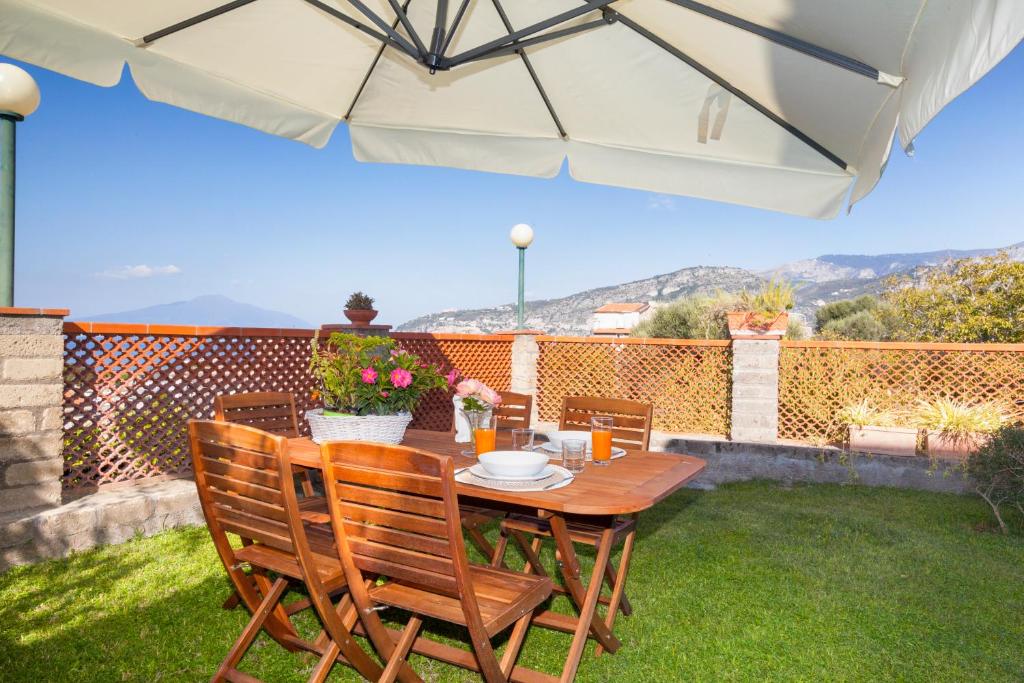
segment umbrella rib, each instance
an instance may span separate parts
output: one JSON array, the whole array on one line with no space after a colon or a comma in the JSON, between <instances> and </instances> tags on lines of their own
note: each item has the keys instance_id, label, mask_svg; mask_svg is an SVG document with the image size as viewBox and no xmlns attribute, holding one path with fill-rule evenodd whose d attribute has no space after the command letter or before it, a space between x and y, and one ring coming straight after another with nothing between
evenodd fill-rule
<instances>
[{"instance_id":1,"label":"umbrella rib","mask_svg":"<svg viewBox=\"0 0 1024 683\"><path fill-rule=\"evenodd\" d=\"M608 25L612 23L603 18L597 20L549 32L530 38L516 41L507 46L495 48L466 61L465 63L497 57L519 52L525 48L577 33Z\"/></svg>"},{"instance_id":2,"label":"umbrella rib","mask_svg":"<svg viewBox=\"0 0 1024 683\"><path fill-rule=\"evenodd\" d=\"M767 39L778 44L836 66L878 81L880 73L878 69L855 59L776 30L768 28L714 8L692 0L668 0L669 2Z\"/></svg>"},{"instance_id":3,"label":"umbrella rib","mask_svg":"<svg viewBox=\"0 0 1024 683\"><path fill-rule=\"evenodd\" d=\"M344 13L318 0L304 0L304 1L331 16L377 39L384 45L390 45L410 56L414 59L420 59L415 48L402 38L395 29L397 25L397 19L393 27L380 20L387 35L379 33ZM374 16L374 24L378 23L379 18L367 9L361 10ZM358 0L348 0L359 9L361 4Z\"/></svg>"},{"instance_id":4,"label":"umbrella rib","mask_svg":"<svg viewBox=\"0 0 1024 683\"><path fill-rule=\"evenodd\" d=\"M568 138L567 134L534 69L525 51L520 49L518 53L547 109L556 127L561 138ZM501 19L506 29L510 35L514 32L512 25L499 0L492 0L493 4Z\"/></svg>"},{"instance_id":5,"label":"umbrella rib","mask_svg":"<svg viewBox=\"0 0 1024 683\"><path fill-rule=\"evenodd\" d=\"M382 56L382 55L388 43L382 43L375 57L361 82L359 87L350 104L343 120L350 121L351 115L366 85ZM412 0L407 0L402 8L406 11ZM398 21L397 16L392 25L393 29L397 28Z\"/></svg>"},{"instance_id":6,"label":"umbrella rib","mask_svg":"<svg viewBox=\"0 0 1024 683\"><path fill-rule=\"evenodd\" d=\"M209 10L146 35L136 44L140 47L144 47L159 39L214 18L251 3L256 0L235 0Z\"/></svg>"},{"instance_id":7,"label":"umbrella rib","mask_svg":"<svg viewBox=\"0 0 1024 683\"><path fill-rule=\"evenodd\" d=\"M442 58L447 51L452 41L462 19L468 7L470 0L462 0L462 1L454 19L449 29L442 48L441 47L440 53Z\"/></svg>"},{"instance_id":8,"label":"umbrella rib","mask_svg":"<svg viewBox=\"0 0 1024 683\"><path fill-rule=\"evenodd\" d=\"M396 0L387 0L402 24L409 34L413 41L421 59L427 57L427 50L420 37L412 25L406 13ZM351 2L354 0L347 0Z\"/></svg>"},{"instance_id":9,"label":"umbrella rib","mask_svg":"<svg viewBox=\"0 0 1024 683\"><path fill-rule=\"evenodd\" d=\"M491 50L507 46L520 39L556 25L563 23L583 14L605 8L616 0L586 0L585 4L513 32L504 37L493 40L459 54L445 61L445 66L450 67L463 63Z\"/></svg>"},{"instance_id":10,"label":"umbrella rib","mask_svg":"<svg viewBox=\"0 0 1024 683\"><path fill-rule=\"evenodd\" d=\"M753 98L699 62L628 17L609 8L608 12L615 15L617 19L632 30L672 55L734 95L806 144L828 160L845 171L849 169L849 165L840 157Z\"/></svg>"}]
</instances>

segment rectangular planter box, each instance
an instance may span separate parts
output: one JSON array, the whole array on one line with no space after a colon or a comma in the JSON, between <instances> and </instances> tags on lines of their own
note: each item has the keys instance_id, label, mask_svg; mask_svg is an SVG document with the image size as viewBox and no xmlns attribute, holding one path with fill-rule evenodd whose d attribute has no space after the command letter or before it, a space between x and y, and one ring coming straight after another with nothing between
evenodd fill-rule
<instances>
[{"instance_id":1,"label":"rectangular planter box","mask_svg":"<svg viewBox=\"0 0 1024 683\"><path fill-rule=\"evenodd\" d=\"M789 314L785 312L779 314L773 318L766 319L753 312L745 311L733 311L726 314L730 336L734 339L763 339L768 340L781 339L788 327Z\"/></svg>"},{"instance_id":2,"label":"rectangular planter box","mask_svg":"<svg viewBox=\"0 0 1024 683\"><path fill-rule=\"evenodd\" d=\"M940 431L930 429L927 433L927 450L930 457L964 460L987 441L988 435L980 433L975 433L967 441L956 443L943 436Z\"/></svg>"},{"instance_id":3,"label":"rectangular planter box","mask_svg":"<svg viewBox=\"0 0 1024 683\"><path fill-rule=\"evenodd\" d=\"M849 430L849 442L851 450L882 454L902 456L916 456L918 430L913 428L870 426L857 427L850 425Z\"/></svg>"}]
</instances>

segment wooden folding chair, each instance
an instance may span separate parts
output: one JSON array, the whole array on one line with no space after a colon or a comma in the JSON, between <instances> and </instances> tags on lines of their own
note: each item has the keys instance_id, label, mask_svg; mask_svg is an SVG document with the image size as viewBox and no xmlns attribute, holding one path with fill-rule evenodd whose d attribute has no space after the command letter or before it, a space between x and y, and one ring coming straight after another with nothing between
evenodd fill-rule
<instances>
[{"instance_id":1,"label":"wooden folding chair","mask_svg":"<svg viewBox=\"0 0 1024 683\"><path fill-rule=\"evenodd\" d=\"M361 442L334 442L321 445L324 475L340 557L366 633L386 662L381 682L394 681L415 643L425 616L467 627L479 671L487 682L508 681L535 610L549 597L552 587L549 578L468 563L461 529L452 458L404 447ZM394 640L378 616L379 608L395 607L413 614L399 637ZM492 647L491 638L514 624L508 643L500 663ZM370 581L375 576L389 577L384 583Z\"/></svg>"},{"instance_id":2,"label":"wooden folding chair","mask_svg":"<svg viewBox=\"0 0 1024 683\"><path fill-rule=\"evenodd\" d=\"M590 429L591 418L597 416L609 416L613 418L612 445L629 450L649 450L653 406L630 400L587 397L566 397L563 402L560 424L560 430ZM542 539L552 537L550 522L540 516L514 514L501 521L501 533L491 563L502 567L510 536L526 560L524 572L548 575L539 558ZM625 584L634 543L637 515L609 520L613 527L612 546L623 546L619 567L615 567L610 558L604 569L604 579L610 589L610 597L601 597L601 602L609 606L605 624L611 629L618 611L627 616L632 613L632 607L625 593ZM604 528L584 519L567 517L567 528L573 542L597 548ZM599 643L595 651L598 656L604 651ZM555 592L564 592L563 587L555 586Z\"/></svg>"},{"instance_id":3,"label":"wooden folding chair","mask_svg":"<svg viewBox=\"0 0 1024 683\"><path fill-rule=\"evenodd\" d=\"M348 663L367 679L374 680L382 674L382 667L353 641L350 631L358 616L347 592L335 606L330 595L342 592L347 585L330 528L304 524L298 505L286 439L254 428L221 422L191 420L188 425L198 495L212 540L230 579L252 616L210 681L257 681L236 667L262 629L288 651L307 650L321 655L308 680L324 681L336 661ZM280 600L291 583L304 584L324 628L313 644L300 638ZM229 541L228 532L250 541L237 549Z\"/></svg>"},{"instance_id":4,"label":"wooden folding chair","mask_svg":"<svg viewBox=\"0 0 1024 683\"><path fill-rule=\"evenodd\" d=\"M507 391L498 392L503 400L493 411L497 429L529 428L531 423L533 398L531 395ZM460 511L463 527L473 545L488 559L493 557L495 549L484 535L482 528L494 521L506 517L506 512L476 506L462 505Z\"/></svg>"},{"instance_id":5,"label":"wooden folding chair","mask_svg":"<svg viewBox=\"0 0 1024 683\"><path fill-rule=\"evenodd\" d=\"M247 393L219 395L214 398L215 420L236 424L246 425L289 438L300 436L296 409L293 394L286 392L251 392ZM326 499L317 495L311 472L305 468L295 468L296 478L304 495L299 508L308 513L307 517L326 523L327 519ZM234 592L223 604L224 609L232 609L240 605L240 596Z\"/></svg>"}]
</instances>

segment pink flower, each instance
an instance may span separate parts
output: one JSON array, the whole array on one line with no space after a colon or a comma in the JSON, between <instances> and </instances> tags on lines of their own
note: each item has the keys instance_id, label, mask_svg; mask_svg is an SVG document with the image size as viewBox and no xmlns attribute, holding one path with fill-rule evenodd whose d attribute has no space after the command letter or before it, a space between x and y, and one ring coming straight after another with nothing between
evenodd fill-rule
<instances>
[{"instance_id":1,"label":"pink flower","mask_svg":"<svg viewBox=\"0 0 1024 683\"><path fill-rule=\"evenodd\" d=\"M391 383L397 388L404 388L410 386L413 380L412 374L407 370L400 368L395 368L390 375Z\"/></svg>"},{"instance_id":2,"label":"pink flower","mask_svg":"<svg viewBox=\"0 0 1024 683\"><path fill-rule=\"evenodd\" d=\"M447 383L449 387L455 385L460 375L459 370L453 368L446 376Z\"/></svg>"},{"instance_id":3,"label":"pink flower","mask_svg":"<svg viewBox=\"0 0 1024 683\"><path fill-rule=\"evenodd\" d=\"M500 395L492 389L486 386L482 386L480 393L482 399L493 406L500 405L501 401Z\"/></svg>"},{"instance_id":4,"label":"pink flower","mask_svg":"<svg viewBox=\"0 0 1024 683\"><path fill-rule=\"evenodd\" d=\"M363 382L367 384L374 384L378 377L378 373L371 367L367 367L362 371L361 376Z\"/></svg>"},{"instance_id":5,"label":"pink flower","mask_svg":"<svg viewBox=\"0 0 1024 683\"><path fill-rule=\"evenodd\" d=\"M477 380L473 379L467 379L458 383L456 387L456 394L460 397L465 398L477 394L483 385Z\"/></svg>"},{"instance_id":6,"label":"pink flower","mask_svg":"<svg viewBox=\"0 0 1024 683\"><path fill-rule=\"evenodd\" d=\"M389 396L389 392L385 390L381 390L383 391L380 391L380 395L382 398L386 398Z\"/></svg>"}]
</instances>

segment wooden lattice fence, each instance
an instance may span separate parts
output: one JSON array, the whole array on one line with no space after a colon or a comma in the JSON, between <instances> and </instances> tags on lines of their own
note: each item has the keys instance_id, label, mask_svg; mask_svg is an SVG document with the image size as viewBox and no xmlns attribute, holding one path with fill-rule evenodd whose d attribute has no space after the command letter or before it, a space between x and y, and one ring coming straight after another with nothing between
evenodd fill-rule
<instances>
[{"instance_id":1,"label":"wooden lattice fence","mask_svg":"<svg viewBox=\"0 0 1024 683\"><path fill-rule=\"evenodd\" d=\"M728 433L731 401L731 342L714 340L615 339L601 338L543 337L538 337L540 352L538 364L538 409L540 420L557 421L563 397L576 395L623 398L654 404L654 428L662 431L724 435Z\"/></svg>"},{"instance_id":2,"label":"wooden lattice fence","mask_svg":"<svg viewBox=\"0 0 1024 683\"><path fill-rule=\"evenodd\" d=\"M1002 406L1016 423L1024 425L1024 344L962 344L784 341L780 350L779 385L779 438L816 442L842 441L842 426L836 417L843 407L866 398L881 409L912 408L921 401L943 397L959 399L971 403L994 402Z\"/></svg>"},{"instance_id":3,"label":"wooden lattice fence","mask_svg":"<svg viewBox=\"0 0 1024 683\"><path fill-rule=\"evenodd\" d=\"M64 422L64 487L73 490L164 475L177 476L191 473L185 424L189 418L211 418L216 394L252 391L285 391L294 394L300 414L316 406L312 399L313 381L307 370L313 330L254 329L88 323L65 323ZM459 367L468 375L478 377L501 388L508 388L512 337L471 337L452 335L397 335L400 345L446 367ZM414 417L415 427L447 430L451 422L451 401L440 392L425 399ZM299 419L301 429L306 429L305 420Z\"/></svg>"}]
</instances>

